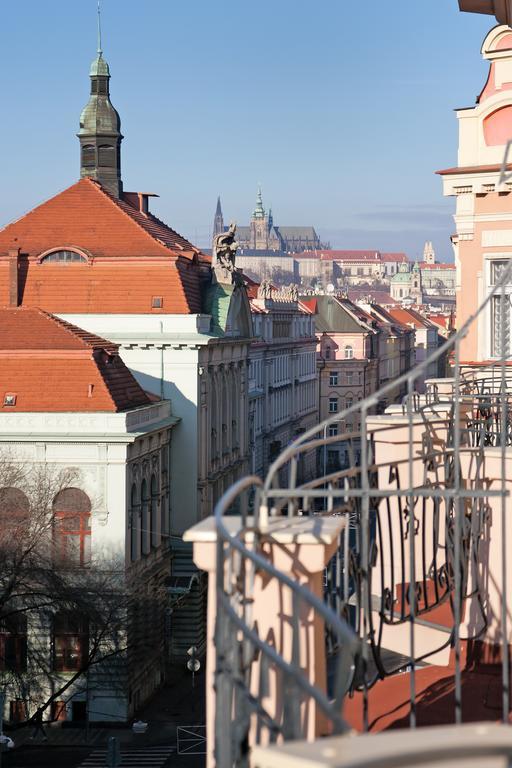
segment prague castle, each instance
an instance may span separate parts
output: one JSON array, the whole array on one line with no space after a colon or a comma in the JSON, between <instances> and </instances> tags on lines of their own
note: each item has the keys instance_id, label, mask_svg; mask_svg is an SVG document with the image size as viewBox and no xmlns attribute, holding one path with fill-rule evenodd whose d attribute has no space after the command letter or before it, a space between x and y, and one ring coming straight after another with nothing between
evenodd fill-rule
<instances>
[{"instance_id":1,"label":"prague castle","mask_svg":"<svg viewBox=\"0 0 512 768\"><path fill-rule=\"evenodd\" d=\"M255 207L249 226L237 226L237 239L241 253L249 251L265 251L287 253L297 253L330 247L326 244L322 244L313 226L278 226L274 224L271 208L267 213L263 205L261 190L259 188ZM214 220L213 236L225 231L225 228L220 199L219 197Z\"/></svg>"}]
</instances>

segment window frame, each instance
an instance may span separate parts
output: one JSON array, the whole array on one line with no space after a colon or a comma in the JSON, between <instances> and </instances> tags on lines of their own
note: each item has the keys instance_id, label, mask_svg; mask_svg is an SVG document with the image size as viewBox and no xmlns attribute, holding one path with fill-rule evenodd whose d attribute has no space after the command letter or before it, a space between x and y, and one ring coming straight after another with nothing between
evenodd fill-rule
<instances>
[{"instance_id":1,"label":"window frame","mask_svg":"<svg viewBox=\"0 0 512 768\"><path fill-rule=\"evenodd\" d=\"M87 618L74 611L63 611L53 614L52 621L53 670L57 672L78 672L83 667L89 651L89 628ZM75 627L71 626L65 627L66 618L71 625L72 621L78 622ZM56 628L57 621L63 621L63 626ZM62 659L57 658L62 653ZM72 659L74 653L76 660Z\"/></svg>"},{"instance_id":2,"label":"window frame","mask_svg":"<svg viewBox=\"0 0 512 768\"><path fill-rule=\"evenodd\" d=\"M55 567L66 568L86 568L91 566L92 534L92 505L89 497L82 489L74 487L63 488L55 497L52 506L53 519L52 532L53 559ZM78 550L75 546L76 540L78 538ZM69 509L75 505L76 509Z\"/></svg>"}]
</instances>

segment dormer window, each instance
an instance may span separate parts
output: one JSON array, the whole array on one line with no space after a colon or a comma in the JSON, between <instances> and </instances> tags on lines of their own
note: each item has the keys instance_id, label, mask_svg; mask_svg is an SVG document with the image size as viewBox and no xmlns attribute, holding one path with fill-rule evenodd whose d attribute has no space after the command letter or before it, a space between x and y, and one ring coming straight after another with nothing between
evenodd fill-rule
<instances>
[{"instance_id":1,"label":"dormer window","mask_svg":"<svg viewBox=\"0 0 512 768\"><path fill-rule=\"evenodd\" d=\"M87 263L87 258L77 251L71 250L56 250L46 255L41 259L41 263L57 263L61 264L80 263Z\"/></svg>"}]
</instances>

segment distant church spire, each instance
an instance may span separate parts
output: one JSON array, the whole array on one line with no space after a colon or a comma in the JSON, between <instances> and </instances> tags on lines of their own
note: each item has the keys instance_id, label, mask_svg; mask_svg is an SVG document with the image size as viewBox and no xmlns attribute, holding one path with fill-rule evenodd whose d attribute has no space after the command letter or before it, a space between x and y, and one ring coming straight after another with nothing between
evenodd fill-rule
<instances>
[{"instance_id":1,"label":"distant church spire","mask_svg":"<svg viewBox=\"0 0 512 768\"><path fill-rule=\"evenodd\" d=\"M216 210L214 219L213 232L213 237L225 231L220 197L219 195L217 202Z\"/></svg>"},{"instance_id":2,"label":"distant church spire","mask_svg":"<svg viewBox=\"0 0 512 768\"><path fill-rule=\"evenodd\" d=\"M89 102L81 113L78 137L80 142L81 160L81 178L89 177L98 181L115 197L122 197L123 188L121 178L121 154L120 149L122 139L120 117L110 101L109 83L110 79L109 66L102 54L101 23L101 8L98 0L98 46L97 57L92 63L90 71L91 89Z\"/></svg>"},{"instance_id":3,"label":"distant church spire","mask_svg":"<svg viewBox=\"0 0 512 768\"><path fill-rule=\"evenodd\" d=\"M261 186L258 187L257 201L255 209L253 213L253 218L262 219L265 217L265 211L263 205L262 197Z\"/></svg>"}]
</instances>

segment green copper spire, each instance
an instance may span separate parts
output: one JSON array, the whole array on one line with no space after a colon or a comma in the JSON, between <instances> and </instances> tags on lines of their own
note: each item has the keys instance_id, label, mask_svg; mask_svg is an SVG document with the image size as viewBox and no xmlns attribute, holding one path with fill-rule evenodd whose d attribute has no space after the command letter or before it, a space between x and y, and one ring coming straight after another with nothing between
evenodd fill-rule
<instances>
[{"instance_id":1,"label":"green copper spire","mask_svg":"<svg viewBox=\"0 0 512 768\"><path fill-rule=\"evenodd\" d=\"M109 88L110 74L109 67L102 54L101 25L101 8L98 0L98 23L97 56L90 67L91 88L89 101L81 113L79 136L81 148L81 178L88 177L98 180L114 197L122 197L121 165L120 148L122 139L120 117L110 101L110 92Z\"/></svg>"},{"instance_id":2,"label":"green copper spire","mask_svg":"<svg viewBox=\"0 0 512 768\"><path fill-rule=\"evenodd\" d=\"M263 204L262 197L261 186L258 187L257 201L255 209L253 213L253 218L260 219L265 217L265 212Z\"/></svg>"},{"instance_id":3,"label":"green copper spire","mask_svg":"<svg viewBox=\"0 0 512 768\"><path fill-rule=\"evenodd\" d=\"M97 8L98 20L98 46L97 50L98 56L102 56L101 30L101 13L100 0L98 0Z\"/></svg>"},{"instance_id":4,"label":"green copper spire","mask_svg":"<svg viewBox=\"0 0 512 768\"><path fill-rule=\"evenodd\" d=\"M101 11L100 0L98 0L97 9L97 58L92 62L90 70L90 77L102 76L109 77L110 75L108 64L102 57L102 44L101 21Z\"/></svg>"}]
</instances>

